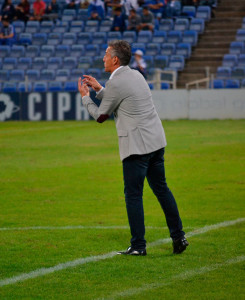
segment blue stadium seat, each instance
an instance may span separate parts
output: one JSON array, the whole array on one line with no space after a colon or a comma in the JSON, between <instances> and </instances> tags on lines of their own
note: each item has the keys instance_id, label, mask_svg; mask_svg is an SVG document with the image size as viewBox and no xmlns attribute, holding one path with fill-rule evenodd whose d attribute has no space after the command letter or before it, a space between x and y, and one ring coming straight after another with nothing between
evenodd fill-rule
<instances>
[{"instance_id":1,"label":"blue stadium seat","mask_svg":"<svg viewBox=\"0 0 245 300\"><path fill-rule=\"evenodd\" d=\"M85 52L84 45L71 45L70 56L77 57L83 56Z\"/></svg>"},{"instance_id":2,"label":"blue stadium seat","mask_svg":"<svg viewBox=\"0 0 245 300\"><path fill-rule=\"evenodd\" d=\"M141 31L138 34L137 43L150 43L152 39L152 32L148 30L144 31L145 30Z\"/></svg>"},{"instance_id":3,"label":"blue stadium seat","mask_svg":"<svg viewBox=\"0 0 245 300\"><path fill-rule=\"evenodd\" d=\"M231 55L232 54L242 54L244 50L244 44L243 42L235 41L233 42L231 42L229 51Z\"/></svg>"},{"instance_id":4,"label":"blue stadium seat","mask_svg":"<svg viewBox=\"0 0 245 300\"><path fill-rule=\"evenodd\" d=\"M155 43L161 43L159 44L166 42L167 38L167 35L165 31L159 30L158 31L154 31L153 37L152 38L152 42Z\"/></svg>"},{"instance_id":5,"label":"blue stadium seat","mask_svg":"<svg viewBox=\"0 0 245 300\"><path fill-rule=\"evenodd\" d=\"M95 45L91 44L90 45L86 45L85 48L85 52L87 57L88 56L93 57L99 55L99 45Z\"/></svg>"},{"instance_id":6,"label":"blue stadium seat","mask_svg":"<svg viewBox=\"0 0 245 300\"><path fill-rule=\"evenodd\" d=\"M50 57L48 60L47 68L52 70L56 70L60 68L61 68L62 64L63 61L61 57Z\"/></svg>"},{"instance_id":7,"label":"blue stadium seat","mask_svg":"<svg viewBox=\"0 0 245 300\"><path fill-rule=\"evenodd\" d=\"M80 20L75 20L77 21L71 21L70 28L70 32L77 33L82 32L84 27L84 22Z\"/></svg>"},{"instance_id":8,"label":"blue stadium seat","mask_svg":"<svg viewBox=\"0 0 245 300\"><path fill-rule=\"evenodd\" d=\"M233 89L234 88L240 88L240 84L239 80L233 79L227 79L225 83L225 88Z\"/></svg>"},{"instance_id":9,"label":"blue stadium seat","mask_svg":"<svg viewBox=\"0 0 245 300\"><path fill-rule=\"evenodd\" d=\"M78 20L87 21L88 19L88 9L79 9L78 11L77 18Z\"/></svg>"},{"instance_id":10,"label":"blue stadium seat","mask_svg":"<svg viewBox=\"0 0 245 300\"><path fill-rule=\"evenodd\" d=\"M217 71L216 77L219 79L226 79L230 77L231 75L231 68L229 67L219 67L218 66Z\"/></svg>"},{"instance_id":11,"label":"blue stadium seat","mask_svg":"<svg viewBox=\"0 0 245 300\"><path fill-rule=\"evenodd\" d=\"M222 66L225 67L232 67L236 65L238 61L237 55L235 54L225 54L223 58Z\"/></svg>"},{"instance_id":12,"label":"blue stadium seat","mask_svg":"<svg viewBox=\"0 0 245 300\"><path fill-rule=\"evenodd\" d=\"M124 31L122 36L123 40L124 40L130 43L130 44L135 42L137 37L136 34L136 32L134 31Z\"/></svg>"},{"instance_id":13,"label":"blue stadium seat","mask_svg":"<svg viewBox=\"0 0 245 300\"><path fill-rule=\"evenodd\" d=\"M238 29L237 32L236 36L236 40L241 42L245 42L245 29Z\"/></svg>"},{"instance_id":14,"label":"blue stadium seat","mask_svg":"<svg viewBox=\"0 0 245 300\"><path fill-rule=\"evenodd\" d=\"M159 68L164 69L166 67L168 67L168 55L156 55L154 59L154 66L155 68Z\"/></svg>"},{"instance_id":15,"label":"blue stadium seat","mask_svg":"<svg viewBox=\"0 0 245 300\"><path fill-rule=\"evenodd\" d=\"M107 42L107 37L105 32L94 32L92 40L93 45L94 44L103 44Z\"/></svg>"},{"instance_id":16,"label":"blue stadium seat","mask_svg":"<svg viewBox=\"0 0 245 300\"><path fill-rule=\"evenodd\" d=\"M13 45L11 49L11 51L10 56L13 57L17 57L17 58L25 56L25 47L21 45Z\"/></svg>"},{"instance_id":17,"label":"blue stadium seat","mask_svg":"<svg viewBox=\"0 0 245 300\"><path fill-rule=\"evenodd\" d=\"M56 72L56 81L63 81L61 82L69 80L70 76L70 72L72 72L68 69L58 69Z\"/></svg>"},{"instance_id":18,"label":"blue stadium seat","mask_svg":"<svg viewBox=\"0 0 245 300\"><path fill-rule=\"evenodd\" d=\"M19 34L24 32L25 28L25 23L22 21L18 21L20 20L16 21L15 21L12 23L15 29L15 33Z\"/></svg>"},{"instance_id":19,"label":"blue stadium seat","mask_svg":"<svg viewBox=\"0 0 245 300\"><path fill-rule=\"evenodd\" d=\"M170 89L170 84L168 83L163 83L165 82L161 83L161 89L164 90Z\"/></svg>"},{"instance_id":20,"label":"blue stadium seat","mask_svg":"<svg viewBox=\"0 0 245 300\"><path fill-rule=\"evenodd\" d=\"M148 55L158 55L160 52L160 45L157 43L147 43L146 46L146 50L145 54Z\"/></svg>"},{"instance_id":21,"label":"blue stadium seat","mask_svg":"<svg viewBox=\"0 0 245 300\"><path fill-rule=\"evenodd\" d=\"M204 32L205 26L205 21L203 19L195 18L196 19L192 19L191 22L189 29L189 30L193 30L199 33L200 34Z\"/></svg>"},{"instance_id":22,"label":"blue stadium seat","mask_svg":"<svg viewBox=\"0 0 245 300\"><path fill-rule=\"evenodd\" d=\"M241 80L241 79L245 78L245 67L234 67L231 71L231 78L233 79L237 79Z\"/></svg>"},{"instance_id":23,"label":"blue stadium seat","mask_svg":"<svg viewBox=\"0 0 245 300\"><path fill-rule=\"evenodd\" d=\"M78 68L87 69L91 67L93 63L92 57L83 56L79 58L78 64Z\"/></svg>"},{"instance_id":24,"label":"blue stadium seat","mask_svg":"<svg viewBox=\"0 0 245 300\"><path fill-rule=\"evenodd\" d=\"M182 10L182 14L185 15L189 16L190 17L195 17L196 13L196 7L194 6L183 6Z\"/></svg>"},{"instance_id":25,"label":"blue stadium seat","mask_svg":"<svg viewBox=\"0 0 245 300\"><path fill-rule=\"evenodd\" d=\"M40 46L46 44L47 40L47 33L35 33L34 35L33 33L32 40L32 45L36 45Z\"/></svg>"},{"instance_id":26,"label":"blue stadium seat","mask_svg":"<svg viewBox=\"0 0 245 300\"><path fill-rule=\"evenodd\" d=\"M13 82L4 82L3 84L2 91L5 93L17 92L17 83Z\"/></svg>"},{"instance_id":27,"label":"blue stadium seat","mask_svg":"<svg viewBox=\"0 0 245 300\"><path fill-rule=\"evenodd\" d=\"M185 43L189 43L193 46L196 46L198 38L198 35L196 31L192 30L188 30L183 32L182 42Z\"/></svg>"},{"instance_id":28,"label":"blue stadium seat","mask_svg":"<svg viewBox=\"0 0 245 300\"><path fill-rule=\"evenodd\" d=\"M170 43L177 43L181 42L182 37L182 33L183 32L179 31L172 30L168 32L167 35L167 42Z\"/></svg>"},{"instance_id":29,"label":"blue stadium seat","mask_svg":"<svg viewBox=\"0 0 245 300\"><path fill-rule=\"evenodd\" d=\"M102 44L100 45L99 54L100 56L104 56L107 48L108 46L108 44Z\"/></svg>"},{"instance_id":30,"label":"blue stadium seat","mask_svg":"<svg viewBox=\"0 0 245 300\"><path fill-rule=\"evenodd\" d=\"M91 68L87 69L87 75L89 75L95 77L96 79L100 79L101 77L101 70L97 68Z\"/></svg>"},{"instance_id":31,"label":"blue stadium seat","mask_svg":"<svg viewBox=\"0 0 245 300\"><path fill-rule=\"evenodd\" d=\"M57 24L56 24L54 28L53 29L53 33L62 33L60 34L67 32L68 32L69 27L69 23L67 22L61 22Z\"/></svg>"},{"instance_id":32,"label":"blue stadium seat","mask_svg":"<svg viewBox=\"0 0 245 300\"><path fill-rule=\"evenodd\" d=\"M144 55L143 58L145 60L147 67L148 68L150 68L154 67L154 62L153 57L155 56L149 55Z\"/></svg>"},{"instance_id":33,"label":"blue stadium seat","mask_svg":"<svg viewBox=\"0 0 245 300\"><path fill-rule=\"evenodd\" d=\"M10 54L11 47L6 45L0 45L0 56L1 58L8 57Z\"/></svg>"},{"instance_id":34,"label":"blue stadium seat","mask_svg":"<svg viewBox=\"0 0 245 300\"><path fill-rule=\"evenodd\" d=\"M53 92L59 92L63 90L63 86L62 82L56 81L52 81L48 83L48 91Z\"/></svg>"},{"instance_id":35,"label":"blue stadium seat","mask_svg":"<svg viewBox=\"0 0 245 300\"><path fill-rule=\"evenodd\" d=\"M11 81L15 81L19 82L20 81L24 81L25 79L25 74L24 70L16 69L15 70L11 70L10 73L9 80Z\"/></svg>"},{"instance_id":36,"label":"blue stadium seat","mask_svg":"<svg viewBox=\"0 0 245 300\"><path fill-rule=\"evenodd\" d=\"M143 43L132 43L131 47L132 49L132 53L133 53L137 50L141 50L144 54L146 50L145 48L145 44Z\"/></svg>"},{"instance_id":37,"label":"blue stadium seat","mask_svg":"<svg viewBox=\"0 0 245 300\"><path fill-rule=\"evenodd\" d=\"M96 68L103 69L104 67L103 56L95 56L93 59L93 67Z\"/></svg>"},{"instance_id":38,"label":"blue stadium seat","mask_svg":"<svg viewBox=\"0 0 245 300\"><path fill-rule=\"evenodd\" d=\"M162 31L169 31L173 29L174 25L174 21L171 19L161 19L159 23L159 30Z\"/></svg>"},{"instance_id":39,"label":"blue stadium seat","mask_svg":"<svg viewBox=\"0 0 245 300\"><path fill-rule=\"evenodd\" d=\"M76 44L77 37L76 33L72 33L70 32L68 33L64 33L63 36L62 44L65 45L71 45Z\"/></svg>"},{"instance_id":40,"label":"blue stadium seat","mask_svg":"<svg viewBox=\"0 0 245 300\"><path fill-rule=\"evenodd\" d=\"M5 82L3 81L8 81L9 79L9 70L1 70L0 68L0 82L2 81Z\"/></svg>"},{"instance_id":41,"label":"blue stadium seat","mask_svg":"<svg viewBox=\"0 0 245 300\"><path fill-rule=\"evenodd\" d=\"M34 82L33 87L33 91L36 92L46 92L48 91L47 86L47 82Z\"/></svg>"},{"instance_id":42,"label":"blue stadium seat","mask_svg":"<svg viewBox=\"0 0 245 300\"><path fill-rule=\"evenodd\" d=\"M30 69L26 70L26 76L27 76L29 81L34 82L34 81L38 81L40 77L40 71L38 70L33 69Z\"/></svg>"},{"instance_id":43,"label":"blue stadium seat","mask_svg":"<svg viewBox=\"0 0 245 300\"><path fill-rule=\"evenodd\" d=\"M176 19L174 26L174 30L177 31L184 31L189 29L189 20L184 18L178 18L180 19Z\"/></svg>"},{"instance_id":44,"label":"blue stadium seat","mask_svg":"<svg viewBox=\"0 0 245 300\"><path fill-rule=\"evenodd\" d=\"M82 33L78 33L77 36L77 44L84 45L90 44L92 41L92 34L87 32L80 32Z\"/></svg>"},{"instance_id":45,"label":"blue stadium seat","mask_svg":"<svg viewBox=\"0 0 245 300\"><path fill-rule=\"evenodd\" d=\"M122 34L119 32L108 32L107 37L107 41L115 40L119 40L122 39Z\"/></svg>"},{"instance_id":46,"label":"blue stadium seat","mask_svg":"<svg viewBox=\"0 0 245 300\"><path fill-rule=\"evenodd\" d=\"M98 32L99 25L99 21L95 20L88 20L86 23L85 28L84 26L84 31L87 32Z\"/></svg>"},{"instance_id":47,"label":"blue stadium seat","mask_svg":"<svg viewBox=\"0 0 245 300\"><path fill-rule=\"evenodd\" d=\"M61 43L62 38L62 34L58 32L53 32L49 34L48 37L47 41L47 45L57 45Z\"/></svg>"},{"instance_id":48,"label":"blue stadium seat","mask_svg":"<svg viewBox=\"0 0 245 300\"><path fill-rule=\"evenodd\" d=\"M64 57L63 62L63 68L66 69L76 69L77 67L78 62L77 61L77 57L73 57L69 56L71 57Z\"/></svg>"},{"instance_id":49,"label":"blue stadium seat","mask_svg":"<svg viewBox=\"0 0 245 300\"><path fill-rule=\"evenodd\" d=\"M20 33L19 38L19 44L24 45L31 45L33 43L32 34L30 33Z\"/></svg>"},{"instance_id":50,"label":"blue stadium seat","mask_svg":"<svg viewBox=\"0 0 245 300\"><path fill-rule=\"evenodd\" d=\"M41 70L46 68L47 64L47 58L45 57L34 57L33 60L32 65L33 69Z\"/></svg>"},{"instance_id":51,"label":"blue stadium seat","mask_svg":"<svg viewBox=\"0 0 245 300\"><path fill-rule=\"evenodd\" d=\"M31 92L32 90L32 84L31 82L25 83L27 82L20 82L19 81L18 86L17 88L18 92Z\"/></svg>"},{"instance_id":52,"label":"blue stadium seat","mask_svg":"<svg viewBox=\"0 0 245 300\"><path fill-rule=\"evenodd\" d=\"M52 32L52 31L54 27L54 23L51 21L42 21L40 27L40 33L47 33L47 34L51 32Z\"/></svg>"},{"instance_id":53,"label":"blue stadium seat","mask_svg":"<svg viewBox=\"0 0 245 300\"><path fill-rule=\"evenodd\" d=\"M112 21L110 20L102 20L99 28L99 31L104 32L109 32L111 29L112 25Z\"/></svg>"},{"instance_id":54,"label":"blue stadium seat","mask_svg":"<svg viewBox=\"0 0 245 300\"><path fill-rule=\"evenodd\" d=\"M71 81L75 81L77 82L80 77L85 74L85 70L83 69L74 69L72 70L71 71L70 75L70 79Z\"/></svg>"},{"instance_id":55,"label":"blue stadium seat","mask_svg":"<svg viewBox=\"0 0 245 300\"><path fill-rule=\"evenodd\" d=\"M40 48L39 46L35 45L30 45L26 47L26 52L25 50L26 57L28 57L32 58L37 57L39 56Z\"/></svg>"},{"instance_id":56,"label":"blue stadium seat","mask_svg":"<svg viewBox=\"0 0 245 300\"><path fill-rule=\"evenodd\" d=\"M55 51L55 47L52 45L42 45L40 49L40 56L43 57L49 57L53 56Z\"/></svg>"},{"instance_id":57,"label":"blue stadium seat","mask_svg":"<svg viewBox=\"0 0 245 300\"><path fill-rule=\"evenodd\" d=\"M5 57L3 60L2 64L2 68L5 70L11 70L16 69L17 65L17 58L11 57Z\"/></svg>"},{"instance_id":58,"label":"blue stadium seat","mask_svg":"<svg viewBox=\"0 0 245 300\"><path fill-rule=\"evenodd\" d=\"M210 84L210 88L218 89L222 89L226 86L224 84L224 80L220 79L214 79Z\"/></svg>"},{"instance_id":59,"label":"blue stadium seat","mask_svg":"<svg viewBox=\"0 0 245 300\"><path fill-rule=\"evenodd\" d=\"M182 71L184 69L185 61L184 56L180 55L174 55L170 56L169 64L169 68L173 68L179 70L177 71Z\"/></svg>"},{"instance_id":60,"label":"blue stadium seat","mask_svg":"<svg viewBox=\"0 0 245 300\"><path fill-rule=\"evenodd\" d=\"M58 45L56 46L55 55L58 57L65 57L70 56L70 46L68 45Z\"/></svg>"},{"instance_id":61,"label":"blue stadium seat","mask_svg":"<svg viewBox=\"0 0 245 300\"><path fill-rule=\"evenodd\" d=\"M75 20L76 16L76 10L74 9L64 9L63 12L62 17L62 21L70 21L68 22Z\"/></svg>"},{"instance_id":62,"label":"blue stadium seat","mask_svg":"<svg viewBox=\"0 0 245 300\"><path fill-rule=\"evenodd\" d=\"M245 54L240 54L238 58L237 65L237 66L244 67L245 67Z\"/></svg>"},{"instance_id":63,"label":"blue stadium seat","mask_svg":"<svg viewBox=\"0 0 245 300\"><path fill-rule=\"evenodd\" d=\"M77 81L73 82L74 81L66 81L64 84L64 91L72 91L76 92L78 90L77 85Z\"/></svg>"},{"instance_id":64,"label":"blue stadium seat","mask_svg":"<svg viewBox=\"0 0 245 300\"><path fill-rule=\"evenodd\" d=\"M162 43L161 49L160 51L162 55L174 55L176 50L176 45L173 43L164 43L163 45Z\"/></svg>"},{"instance_id":65,"label":"blue stadium seat","mask_svg":"<svg viewBox=\"0 0 245 300\"><path fill-rule=\"evenodd\" d=\"M241 84L241 88L245 88L245 77L243 80L242 78Z\"/></svg>"},{"instance_id":66,"label":"blue stadium seat","mask_svg":"<svg viewBox=\"0 0 245 300\"><path fill-rule=\"evenodd\" d=\"M201 5L197 7L196 16L196 18L201 18L205 20L205 21L209 21L211 18L211 8L208 6L203 6Z\"/></svg>"},{"instance_id":67,"label":"blue stadium seat","mask_svg":"<svg viewBox=\"0 0 245 300\"><path fill-rule=\"evenodd\" d=\"M101 80L105 81L109 80L110 74L111 73L105 72L103 69L101 72Z\"/></svg>"},{"instance_id":68,"label":"blue stadium seat","mask_svg":"<svg viewBox=\"0 0 245 300\"><path fill-rule=\"evenodd\" d=\"M55 79L55 71L50 69L42 69L40 72L40 80L43 81L51 81Z\"/></svg>"},{"instance_id":69,"label":"blue stadium seat","mask_svg":"<svg viewBox=\"0 0 245 300\"><path fill-rule=\"evenodd\" d=\"M182 55L186 58L190 58L191 52L191 44L189 43L179 43L178 45L177 43L176 50L176 55Z\"/></svg>"},{"instance_id":70,"label":"blue stadium seat","mask_svg":"<svg viewBox=\"0 0 245 300\"><path fill-rule=\"evenodd\" d=\"M25 32L28 33L33 33L31 34L39 32L40 26L40 25L39 21L29 21L26 23Z\"/></svg>"}]
</instances>

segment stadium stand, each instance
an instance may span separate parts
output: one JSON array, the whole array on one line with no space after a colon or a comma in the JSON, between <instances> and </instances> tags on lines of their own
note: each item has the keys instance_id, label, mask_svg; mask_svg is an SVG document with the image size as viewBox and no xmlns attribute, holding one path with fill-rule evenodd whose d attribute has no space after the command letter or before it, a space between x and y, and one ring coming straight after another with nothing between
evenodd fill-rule
<instances>
[{"instance_id":1,"label":"stadium stand","mask_svg":"<svg viewBox=\"0 0 245 300\"><path fill-rule=\"evenodd\" d=\"M198 68L204 69L207 63L212 67L214 61L208 61L203 54L201 62L197 53L204 53L212 49L206 40L213 44L215 37L211 35L212 28L217 29L217 19L222 18L217 12L215 20L211 19L212 11L210 6L190 6L176 7L176 12L171 12L172 16L156 18L154 31L140 31L138 35L135 31L114 32L110 31L112 24L111 8L103 20L88 20L88 9L66 9L65 1L60 1L60 10L58 20L52 21L45 19L41 22L29 20L25 23L19 20L14 20L13 24L15 28L17 44L12 46L0 45L0 64L1 68L0 77L1 86L4 91L14 89L21 91L25 89L39 91L76 90L74 83L81 74L88 72L104 82L110 77L103 70L103 57L108 41L122 38L131 43L133 53L138 49L143 51L148 68L148 80L152 80L155 68L177 72L177 76L179 80L179 87L185 86L185 82L200 75L196 76ZM229 43L229 50L220 57L219 66L216 73L217 79L212 82L215 88L235 86L243 86L245 59L245 17L236 34L236 39ZM13 83L23 81L20 85L6 85L9 79ZM162 89L170 88L170 84L161 84ZM163 74L161 78L169 78L170 74ZM222 9L222 0L217 7ZM194 64L194 70L191 74L190 69ZM139 8L138 13L142 13L142 8ZM28 78L28 83L22 83ZM0 0L0 7L4 1ZM32 10L33 1L30 1ZM150 88L154 88L153 83ZM199 65L195 64L198 60Z\"/></svg>"}]
</instances>

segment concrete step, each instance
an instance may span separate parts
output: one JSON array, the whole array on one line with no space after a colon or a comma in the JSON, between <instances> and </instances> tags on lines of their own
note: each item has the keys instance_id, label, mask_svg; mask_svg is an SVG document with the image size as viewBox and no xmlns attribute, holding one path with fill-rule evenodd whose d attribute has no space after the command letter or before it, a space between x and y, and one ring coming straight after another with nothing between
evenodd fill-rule
<instances>
[{"instance_id":1,"label":"concrete step","mask_svg":"<svg viewBox=\"0 0 245 300\"><path fill-rule=\"evenodd\" d=\"M186 69L184 70L187 70L187 68L192 67L198 68L211 67L217 67L221 65L222 63L223 57L220 58L214 61L213 60L205 59L201 61L196 61L192 60L186 63Z\"/></svg>"},{"instance_id":2,"label":"concrete step","mask_svg":"<svg viewBox=\"0 0 245 300\"><path fill-rule=\"evenodd\" d=\"M212 53L223 55L227 53L227 49L225 48L219 48L211 49L211 52L210 49L204 48L199 48L199 47L195 49L192 53L192 55L196 55L194 54L201 55L205 55L214 54Z\"/></svg>"},{"instance_id":3,"label":"concrete step","mask_svg":"<svg viewBox=\"0 0 245 300\"><path fill-rule=\"evenodd\" d=\"M184 71L182 76L185 76L185 74L194 74L192 75L199 74L203 74L201 75L206 76L206 68L204 67L199 67L201 66L196 67L188 66L188 68ZM212 67L209 68L210 72L211 73L215 73L217 68L212 66ZM181 76L180 74L179 77Z\"/></svg>"},{"instance_id":4,"label":"concrete step","mask_svg":"<svg viewBox=\"0 0 245 300\"><path fill-rule=\"evenodd\" d=\"M216 11L215 14L215 18L228 18L239 17L243 17L245 13L245 11L241 10L243 11L228 11L230 12Z\"/></svg>"},{"instance_id":5,"label":"concrete step","mask_svg":"<svg viewBox=\"0 0 245 300\"><path fill-rule=\"evenodd\" d=\"M230 5L223 5L218 7L218 11L221 12L228 12L226 11L232 12L243 11L245 10L244 5L240 3L241 4L229 6Z\"/></svg>"},{"instance_id":6,"label":"concrete step","mask_svg":"<svg viewBox=\"0 0 245 300\"><path fill-rule=\"evenodd\" d=\"M213 42L211 41L220 42L233 41L235 39L236 35L237 34L227 35L229 34L220 35L208 34L210 35L201 36L200 38L200 42Z\"/></svg>"},{"instance_id":7,"label":"concrete step","mask_svg":"<svg viewBox=\"0 0 245 300\"><path fill-rule=\"evenodd\" d=\"M237 30L237 28L226 28L228 27L216 28L216 27L211 29L209 28L205 30L205 35L206 35L210 36L208 35L221 36L226 35L231 36L236 34ZM202 36L201 37L202 39Z\"/></svg>"},{"instance_id":8,"label":"concrete step","mask_svg":"<svg viewBox=\"0 0 245 300\"><path fill-rule=\"evenodd\" d=\"M198 44L199 47L204 48L208 48L212 49L217 48L225 48L229 49L230 43L230 41L226 42L214 42L200 41Z\"/></svg>"}]
</instances>

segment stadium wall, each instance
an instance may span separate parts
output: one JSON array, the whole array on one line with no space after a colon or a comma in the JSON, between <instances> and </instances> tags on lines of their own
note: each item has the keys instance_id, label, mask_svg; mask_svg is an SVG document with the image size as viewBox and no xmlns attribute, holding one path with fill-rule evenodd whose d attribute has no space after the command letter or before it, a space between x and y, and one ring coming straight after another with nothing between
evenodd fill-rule
<instances>
[{"instance_id":1,"label":"stadium wall","mask_svg":"<svg viewBox=\"0 0 245 300\"><path fill-rule=\"evenodd\" d=\"M160 118L164 120L189 119L207 120L208 119L245 119L245 89L236 90L226 89L221 90L172 90L152 91L154 102ZM82 104L80 94L76 92L62 92L54 93L50 92L44 93L32 92L34 93L0 93L0 121L14 120L19 121L23 120L28 121L79 120L89 120L90 117L86 109ZM96 103L94 92L92 93L92 97Z\"/></svg>"}]
</instances>

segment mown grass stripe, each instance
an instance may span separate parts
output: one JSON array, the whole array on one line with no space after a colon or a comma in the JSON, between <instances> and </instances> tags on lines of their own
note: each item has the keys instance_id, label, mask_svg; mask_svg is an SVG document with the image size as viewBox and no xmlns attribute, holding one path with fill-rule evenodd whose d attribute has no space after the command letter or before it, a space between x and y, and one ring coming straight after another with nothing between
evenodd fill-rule
<instances>
[{"instance_id":1,"label":"mown grass stripe","mask_svg":"<svg viewBox=\"0 0 245 300\"><path fill-rule=\"evenodd\" d=\"M245 256L240 256L227 260L222 263L215 264L203 267L196 269L188 270L175 276L174 276L166 281L162 282L158 282L149 284L145 284L142 287L129 289L121 292L116 293L108 297L99 298L96 300L113 300L118 298L129 297L135 296L136 294L140 294L147 291L163 287L169 285L173 284L176 280L185 280L195 276L202 275L220 268L229 266L230 265L240 263L244 261L245 261Z\"/></svg>"},{"instance_id":2,"label":"mown grass stripe","mask_svg":"<svg viewBox=\"0 0 245 300\"><path fill-rule=\"evenodd\" d=\"M21 227L4 227L0 228L0 231L19 231L38 230L67 230L86 229L84 230L91 229L125 229L129 230L129 226L121 226L117 225L109 226L89 226L77 225L75 226L41 226ZM165 229L163 230L169 229L165 226L166 227L148 226L146 226L146 229ZM188 229L194 228L192 227L184 227Z\"/></svg>"},{"instance_id":3,"label":"mown grass stripe","mask_svg":"<svg viewBox=\"0 0 245 300\"><path fill-rule=\"evenodd\" d=\"M63 263L61 263L55 266L47 268L43 268L32 271L28 273L24 273L13 277L0 280L0 286L4 286L27 280L53 273L57 271L61 271L69 268L73 268L87 263L94 262L107 259L116 256L116 252L114 251L109 253L101 255L81 258ZM228 221L224 221L224 222L211 225L189 232L186 236L189 237L205 233L209 231L217 229L234 225L245 221L245 218L235 219L237 220ZM148 244L148 247L152 247L170 242L171 241L168 237L167 239L161 239L154 242Z\"/></svg>"}]
</instances>

